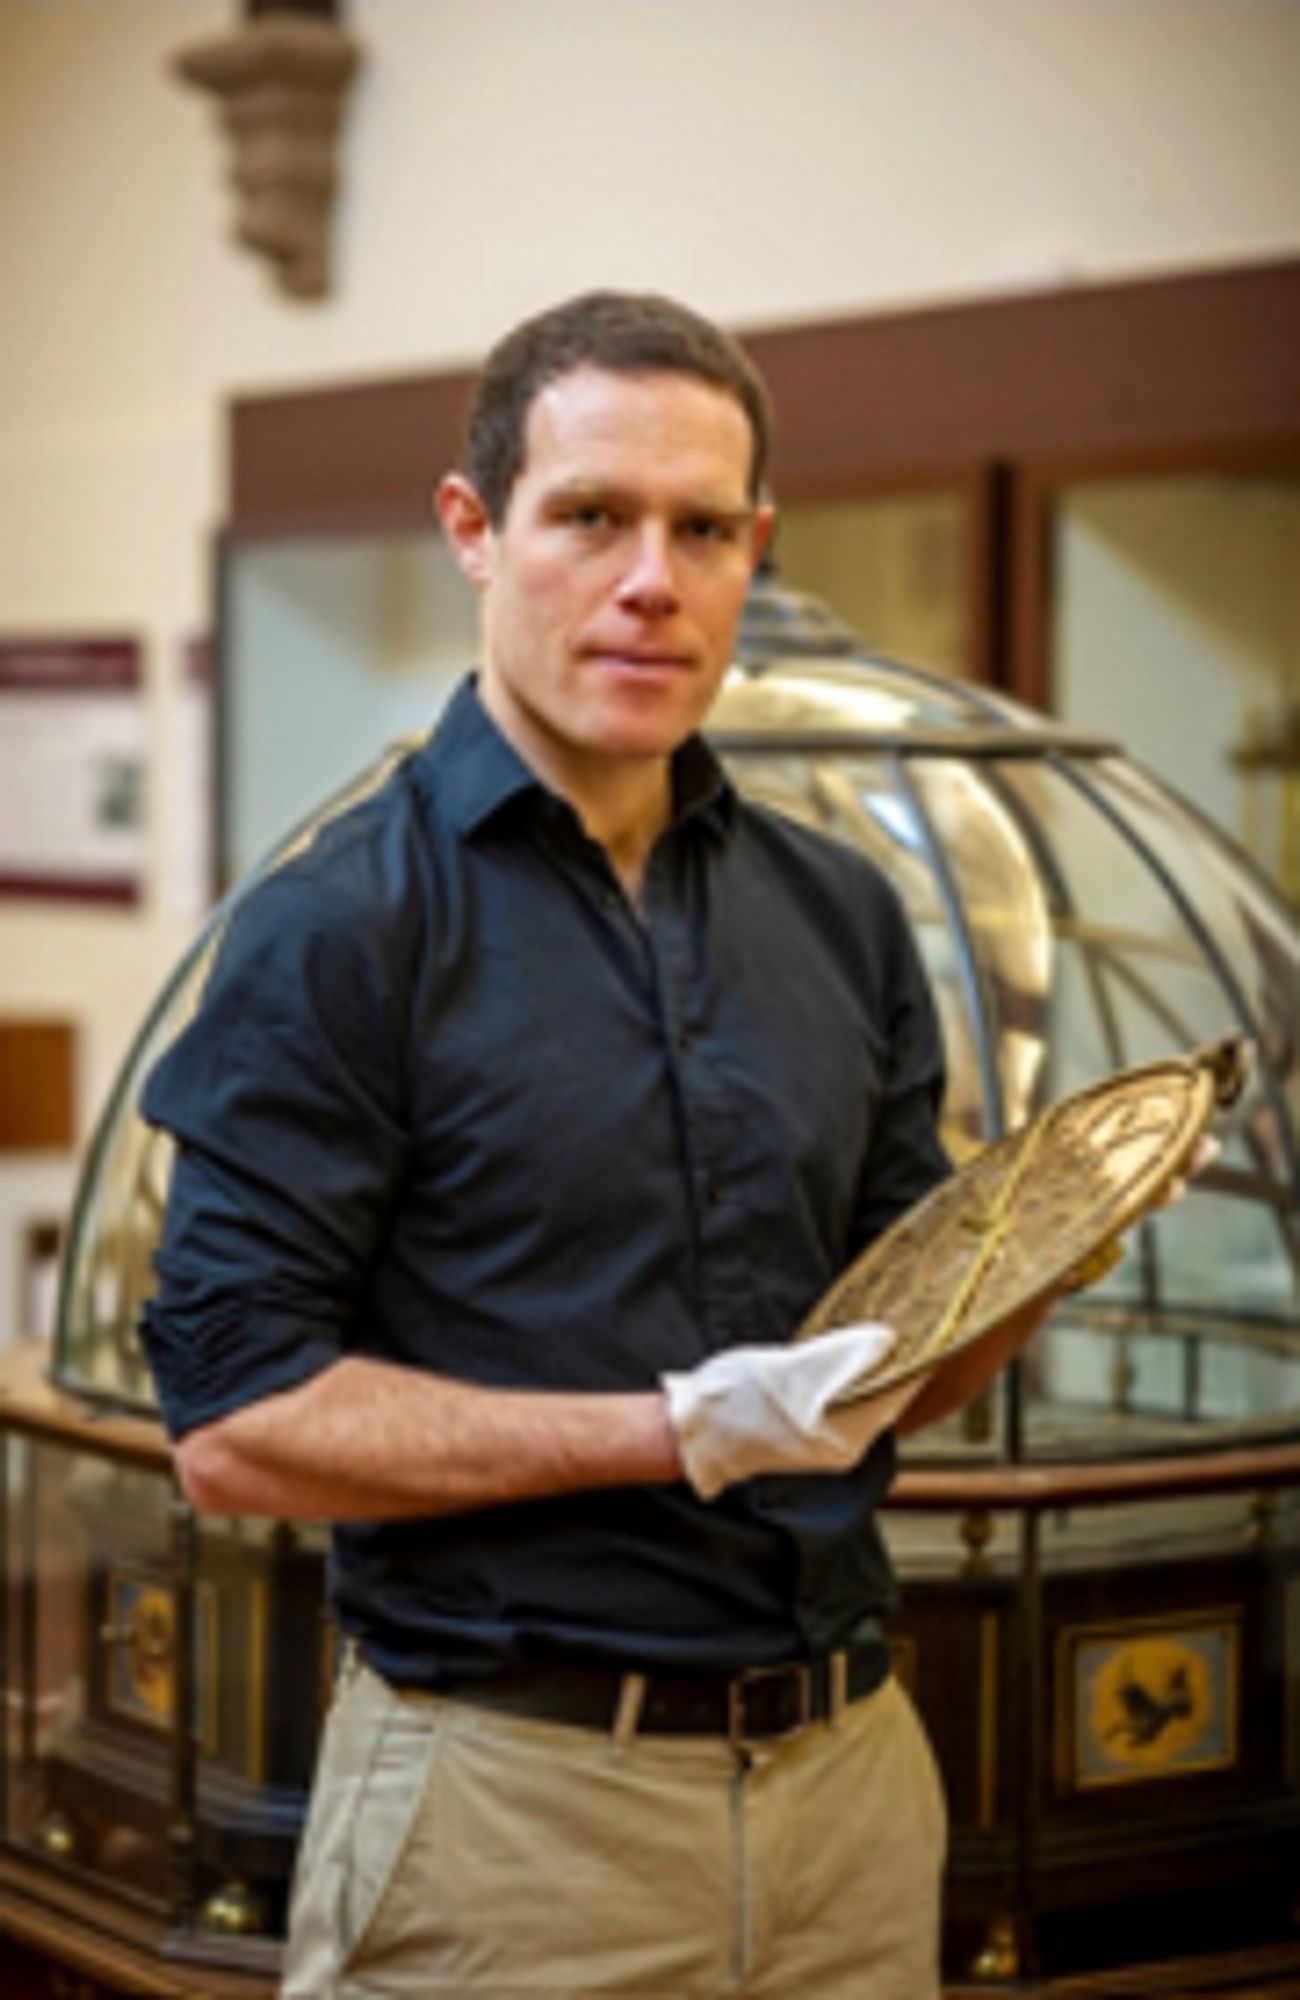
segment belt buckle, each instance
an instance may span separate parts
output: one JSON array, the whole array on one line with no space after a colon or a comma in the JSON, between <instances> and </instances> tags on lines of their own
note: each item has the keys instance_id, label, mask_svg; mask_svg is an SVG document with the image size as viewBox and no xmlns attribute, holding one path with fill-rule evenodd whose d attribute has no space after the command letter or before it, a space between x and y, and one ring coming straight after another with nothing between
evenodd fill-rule
<instances>
[{"instance_id":1,"label":"belt buckle","mask_svg":"<svg viewBox=\"0 0 1300 2000\"><path fill-rule=\"evenodd\" d=\"M727 1686L727 1732L729 1745L740 1750L748 1741L781 1739L796 1734L813 1721L811 1668L807 1663L795 1661L751 1668L731 1678ZM796 1718L783 1728L766 1730L756 1737L748 1727L747 1690L756 1684L776 1680L788 1680L796 1691Z\"/></svg>"}]
</instances>

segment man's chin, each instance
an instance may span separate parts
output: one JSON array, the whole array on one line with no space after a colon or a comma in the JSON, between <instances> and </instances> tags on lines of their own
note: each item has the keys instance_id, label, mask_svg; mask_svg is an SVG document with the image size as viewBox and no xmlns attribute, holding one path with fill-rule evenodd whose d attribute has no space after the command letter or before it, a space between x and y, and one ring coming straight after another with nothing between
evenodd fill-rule
<instances>
[{"instance_id":1,"label":"man's chin","mask_svg":"<svg viewBox=\"0 0 1300 2000\"><path fill-rule=\"evenodd\" d=\"M683 717L644 719L613 718L592 731L587 737L587 747L593 752L614 759L631 759L657 760L670 757L694 731L698 725L696 715Z\"/></svg>"},{"instance_id":2,"label":"man's chin","mask_svg":"<svg viewBox=\"0 0 1300 2000\"><path fill-rule=\"evenodd\" d=\"M609 755L659 757L670 755L699 727L707 713L709 703L700 699L696 688L688 690L680 685L667 689L620 689L599 703L588 719L591 747L605 750Z\"/></svg>"}]
</instances>

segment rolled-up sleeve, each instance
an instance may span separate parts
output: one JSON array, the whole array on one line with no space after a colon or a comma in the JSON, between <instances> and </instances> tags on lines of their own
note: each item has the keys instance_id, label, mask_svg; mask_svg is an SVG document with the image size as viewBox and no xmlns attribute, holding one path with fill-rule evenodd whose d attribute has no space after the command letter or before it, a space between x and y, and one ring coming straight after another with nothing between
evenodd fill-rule
<instances>
[{"instance_id":1,"label":"rolled-up sleeve","mask_svg":"<svg viewBox=\"0 0 1300 2000\"><path fill-rule=\"evenodd\" d=\"M156 1266L158 1285L140 1327L167 1426L174 1437L321 1371L346 1351L375 1251L408 1150L399 1094L403 1063L401 952L378 919L307 870L291 868L254 892L233 919L197 1014L151 1073L142 1098L143 1116L175 1137L177 1152Z\"/></svg>"}]
</instances>

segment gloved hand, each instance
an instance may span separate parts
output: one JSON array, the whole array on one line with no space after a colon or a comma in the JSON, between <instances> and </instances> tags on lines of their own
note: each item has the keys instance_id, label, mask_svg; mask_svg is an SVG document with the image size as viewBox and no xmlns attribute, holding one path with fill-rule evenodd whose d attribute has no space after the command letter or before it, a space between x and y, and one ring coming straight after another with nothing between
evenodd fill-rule
<instances>
[{"instance_id":1,"label":"gloved hand","mask_svg":"<svg viewBox=\"0 0 1300 2000\"><path fill-rule=\"evenodd\" d=\"M1154 1205L1156 1209L1172 1207L1185 1197L1189 1183L1203 1173L1222 1153L1222 1143L1212 1134L1202 1133L1198 1138L1192 1154L1181 1175L1172 1179Z\"/></svg>"},{"instance_id":2,"label":"gloved hand","mask_svg":"<svg viewBox=\"0 0 1300 2000\"><path fill-rule=\"evenodd\" d=\"M921 1386L919 1379L832 1409L836 1397L879 1364L896 1344L896 1333L885 1324L860 1324L838 1329L792 1346L745 1346L724 1350L689 1372L661 1377L685 1475L699 1496L710 1500L730 1484L760 1473L838 1471L857 1462L880 1432L889 1427Z\"/></svg>"}]
</instances>

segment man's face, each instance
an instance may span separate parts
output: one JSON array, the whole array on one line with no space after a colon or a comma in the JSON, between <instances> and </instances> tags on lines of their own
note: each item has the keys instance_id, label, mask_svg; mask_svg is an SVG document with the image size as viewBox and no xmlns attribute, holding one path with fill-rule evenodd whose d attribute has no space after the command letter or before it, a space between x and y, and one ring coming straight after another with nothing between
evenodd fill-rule
<instances>
[{"instance_id":1,"label":"man's face","mask_svg":"<svg viewBox=\"0 0 1300 2000\"><path fill-rule=\"evenodd\" d=\"M479 690L487 708L539 774L557 784L598 760L662 760L703 718L731 658L733 635L752 568L770 524L769 510L755 509L748 492L752 445L747 417L730 395L695 377L666 373L623 375L584 366L554 380L539 391L526 420L524 460L500 526L492 527L473 488L456 476L444 483L439 508L454 551L482 594L484 646Z\"/></svg>"}]
</instances>

